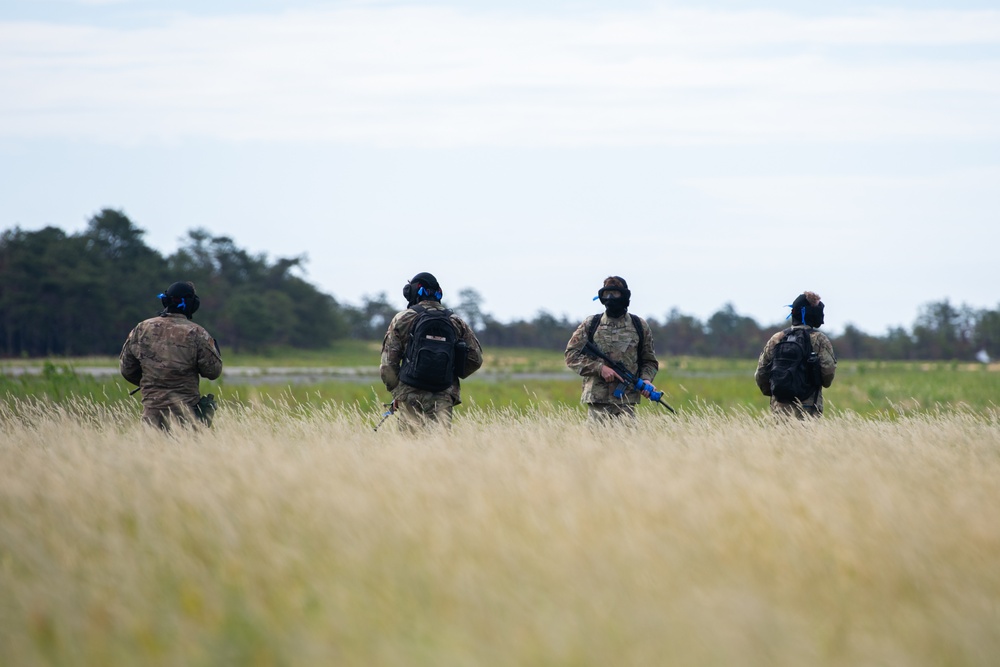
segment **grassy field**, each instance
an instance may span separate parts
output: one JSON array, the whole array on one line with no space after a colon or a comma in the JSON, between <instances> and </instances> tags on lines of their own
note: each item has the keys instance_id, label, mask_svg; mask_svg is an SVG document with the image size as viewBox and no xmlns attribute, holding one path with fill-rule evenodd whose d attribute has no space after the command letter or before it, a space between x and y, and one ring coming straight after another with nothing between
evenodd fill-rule
<instances>
[{"instance_id":1,"label":"grassy field","mask_svg":"<svg viewBox=\"0 0 1000 667\"><path fill-rule=\"evenodd\" d=\"M376 379L377 346L352 345L323 354L227 359L228 367L284 369L276 376L228 376L201 386L223 399L213 430L162 434L139 424L139 403L108 358L0 363L0 642L0 665L768 665L994 665L1000 652L1000 434L1000 368L958 364L842 362L821 423L775 424L752 380L755 360L665 359L657 383L679 414L645 403L633 427L589 428L579 401L580 379L565 373L559 353L523 350L492 353L481 372L467 382L453 431L403 437L394 419L372 432L388 396ZM314 382L313 372L329 366L358 371ZM95 378L82 368L103 368L113 373ZM13 374L27 365L37 374Z\"/></svg>"},{"instance_id":2,"label":"grassy field","mask_svg":"<svg viewBox=\"0 0 1000 667\"><path fill-rule=\"evenodd\" d=\"M163 434L138 425L133 405L72 398L56 403L10 399L0 409L0 664L7 665L789 665L995 665L1000 648L1000 419L995 411L940 410L878 419L842 411L819 423L777 424L755 411L703 407L670 418L645 410L634 427L590 428L571 407L507 410L468 406L452 431L403 437L391 421L375 434L366 411L331 403L302 406L271 397L270 402L225 402L212 431Z\"/></svg>"},{"instance_id":3,"label":"grassy field","mask_svg":"<svg viewBox=\"0 0 1000 667\"><path fill-rule=\"evenodd\" d=\"M281 369L265 377L227 374L218 382L202 381L202 391L241 405L283 404L316 409L333 403L376 413L389 396L377 378L379 344L352 341L323 352L284 351L268 356L226 356L227 369ZM835 385L824 392L828 414L853 413L878 418L892 418L909 413L932 413L942 410L990 411L997 408L1000 391L1000 365L966 364L951 362L886 362L841 360ZM579 408L580 379L567 372L560 353L547 350L489 350L482 370L463 383L464 406L531 411L556 407ZM81 396L104 404L127 404L139 411L139 396L128 396L133 387L116 375L117 359L110 358L0 361L0 400L43 398L57 403ZM682 358L663 358L656 383L668 403L681 410L713 409L766 412L768 400L758 392L752 377L757 360ZM95 367L107 370L110 374L96 379L74 369ZM10 376L11 367L35 367L37 375ZM312 372L318 370L351 369L356 374ZM655 412L662 408L646 404L642 409Z\"/></svg>"}]
</instances>

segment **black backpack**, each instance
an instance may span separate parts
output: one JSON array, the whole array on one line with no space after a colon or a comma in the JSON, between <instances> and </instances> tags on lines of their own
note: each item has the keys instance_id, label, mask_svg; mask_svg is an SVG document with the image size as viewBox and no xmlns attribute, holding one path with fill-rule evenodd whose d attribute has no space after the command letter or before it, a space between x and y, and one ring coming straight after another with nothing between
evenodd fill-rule
<instances>
[{"instance_id":1,"label":"black backpack","mask_svg":"<svg viewBox=\"0 0 1000 667\"><path fill-rule=\"evenodd\" d=\"M789 328L784 331L783 336L775 346L770 366L770 383L771 395L781 402L790 403L811 399L817 392L820 384L818 358L813 350L810 337L811 329L801 329Z\"/></svg>"},{"instance_id":2,"label":"black backpack","mask_svg":"<svg viewBox=\"0 0 1000 667\"><path fill-rule=\"evenodd\" d=\"M418 304L411 308L418 313L410 332L400 370L400 381L410 386L427 391L438 392L451 387L457 376L456 361L456 349L458 342L458 333L451 320L452 311L448 309L428 309Z\"/></svg>"}]
</instances>

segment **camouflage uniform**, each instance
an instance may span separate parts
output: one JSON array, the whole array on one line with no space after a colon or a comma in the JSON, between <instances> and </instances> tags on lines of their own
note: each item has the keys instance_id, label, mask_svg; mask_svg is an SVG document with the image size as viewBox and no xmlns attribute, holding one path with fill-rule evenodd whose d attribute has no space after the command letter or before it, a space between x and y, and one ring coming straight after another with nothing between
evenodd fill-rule
<instances>
[{"instance_id":1,"label":"camouflage uniform","mask_svg":"<svg viewBox=\"0 0 1000 667\"><path fill-rule=\"evenodd\" d=\"M588 415L591 420L599 421L616 416L634 416L635 405L639 403L642 394L630 386L620 400L613 395L618 383L617 379L610 384L601 378L600 370L604 363L601 359L585 354L582 350L588 339L588 331L595 317L601 318L593 337L594 344L611 359L621 363L637 376L650 382L654 379L658 369L658 362L655 355L651 331L646 320L639 318L643 333L643 350L638 350L639 336L630 314L615 318L605 313L586 318L575 331L567 345L565 356L567 366L584 377L581 400L588 405Z\"/></svg>"},{"instance_id":2,"label":"camouflage uniform","mask_svg":"<svg viewBox=\"0 0 1000 667\"><path fill-rule=\"evenodd\" d=\"M401 382L399 374L410 332L418 315L417 311L410 308L396 314L390 323L382 345L380 376L387 389L392 394L401 423L412 430L416 426L434 422L447 427L451 425L453 407L461 403L459 378L445 391L435 392L419 389ZM458 315L452 314L450 319L457 329L458 339L466 343L468 351L465 367L465 374L470 375L482 366L483 358L480 343L471 329ZM417 304L428 310L445 310L439 301L425 300Z\"/></svg>"},{"instance_id":3,"label":"camouflage uniform","mask_svg":"<svg viewBox=\"0 0 1000 667\"><path fill-rule=\"evenodd\" d=\"M142 321L129 334L120 354L120 372L128 382L138 385L142 391L143 419L148 423L166 428L171 418L194 423L192 408L200 400L199 375L211 380L217 379L221 374L223 364L217 343L205 329L179 313L170 313Z\"/></svg>"},{"instance_id":4,"label":"camouflage uniform","mask_svg":"<svg viewBox=\"0 0 1000 667\"><path fill-rule=\"evenodd\" d=\"M796 324L791 329L808 329L813 351L818 355L821 372L821 385L813 397L800 403L783 403L771 396L770 381L770 365L774 355L774 348L784 335L784 330L776 333L768 340L759 358L755 376L755 381L763 394L770 397L770 405L772 413L779 416L794 416L802 419L807 415L819 417L823 411L823 403L822 388L830 387L834 379L837 363L832 344L825 334L806 325Z\"/></svg>"}]
</instances>

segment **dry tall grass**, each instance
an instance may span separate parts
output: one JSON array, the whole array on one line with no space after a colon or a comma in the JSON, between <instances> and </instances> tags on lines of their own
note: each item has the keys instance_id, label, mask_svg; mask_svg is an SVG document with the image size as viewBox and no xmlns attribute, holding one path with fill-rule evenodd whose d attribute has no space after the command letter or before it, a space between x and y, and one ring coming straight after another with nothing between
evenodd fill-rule
<instances>
[{"instance_id":1,"label":"dry tall grass","mask_svg":"<svg viewBox=\"0 0 1000 667\"><path fill-rule=\"evenodd\" d=\"M135 414L78 402L63 408L27 403L0 410L0 663L6 665L662 665L989 665L1000 657L1000 417L954 413L879 422L844 415L821 423L777 425L757 415L706 412L673 418L646 410L636 427L591 429L572 412L465 412L452 431L407 439L390 423L374 434L371 416L336 406L308 414L279 406L222 412L211 432L161 434L135 424Z\"/></svg>"}]
</instances>

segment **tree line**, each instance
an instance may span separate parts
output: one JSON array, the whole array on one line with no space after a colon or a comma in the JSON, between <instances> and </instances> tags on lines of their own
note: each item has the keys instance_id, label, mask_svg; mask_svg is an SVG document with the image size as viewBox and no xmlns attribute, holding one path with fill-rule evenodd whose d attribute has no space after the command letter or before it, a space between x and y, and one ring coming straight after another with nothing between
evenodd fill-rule
<instances>
[{"instance_id":1,"label":"tree line","mask_svg":"<svg viewBox=\"0 0 1000 667\"><path fill-rule=\"evenodd\" d=\"M274 259L239 248L230 237L212 235L204 229L189 230L179 250L165 257L144 243L145 233L122 212L106 208L91 218L85 230L74 235L52 226L34 232L13 228L0 234L0 357L72 356L117 354L127 334L137 322L156 314L155 295L179 276L194 282L200 294L211 294L210 306L199 312L196 318L231 352L256 352L278 347L322 349L342 339L380 340L401 304L389 301L385 293L364 296L360 305L343 304L300 277L304 257ZM850 325L832 340L840 358L973 360L1000 357L1000 310L977 309L944 301L923 305L911 330L895 327L882 336L873 336ZM663 318L648 318L658 353L668 356L680 355L755 358L768 337L784 323L762 326L727 303L704 322L674 309ZM502 322L482 310L482 298L475 289L465 288L448 305L472 326L484 346L562 350L578 323L542 310L532 318Z\"/></svg>"},{"instance_id":2,"label":"tree line","mask_svg":"<svg viewBox=\"0 0 1000 667\"><path fill-rule=\"evenodd\" d=\"M321 348L346 335L350 327L338 303L295 274L303 258L269 260L265 255L252 255L224 236L216 237L204 230L191 230L179 250L165 257L144 243L144 232L120 211L105 209L92 218L83 232L69 235L54 226L31 232L15 228L0 234L0 350L5 357L64 355L68 356L117 354L129 331L138 322L156 314L159 305L154 297L180 276L195 283L199 294L211 294L210 305L199 312L196 319L232 351L251 351L273 346Z\"/></svg>"}]
</instances>

